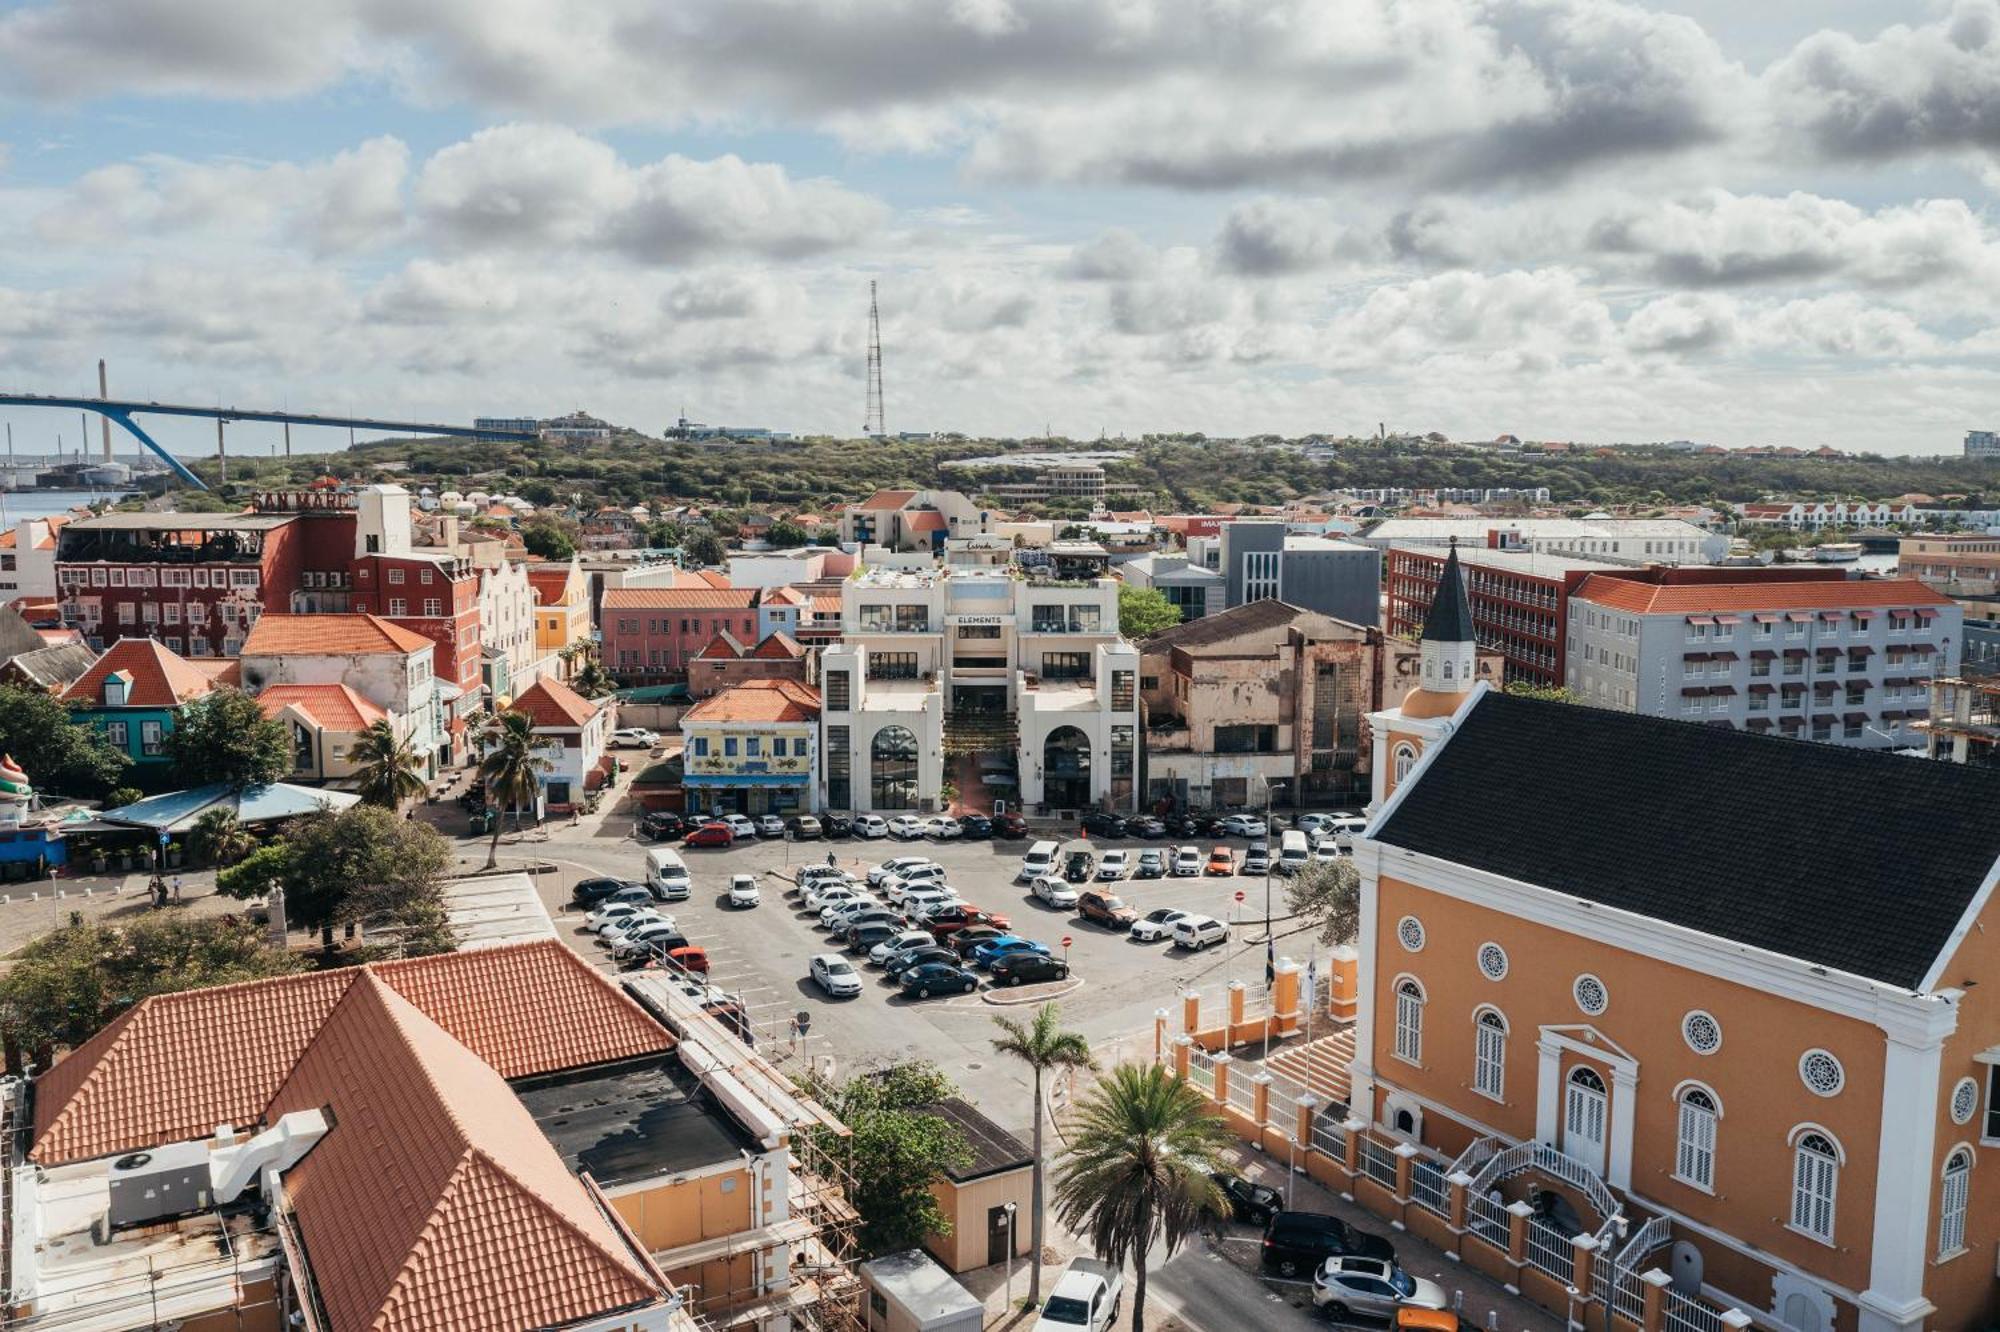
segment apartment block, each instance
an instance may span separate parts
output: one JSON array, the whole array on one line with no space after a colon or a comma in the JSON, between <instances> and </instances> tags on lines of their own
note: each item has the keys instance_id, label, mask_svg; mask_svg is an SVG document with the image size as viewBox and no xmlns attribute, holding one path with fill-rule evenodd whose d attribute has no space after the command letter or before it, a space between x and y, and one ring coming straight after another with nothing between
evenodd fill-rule
<instances>
[{"instance_id":1,"label":"apartment block","mask_svg":"<svg viewBox=\"0 0 2000 1332\"><path fill-rule=\"evenodd\" d=\"M1566 677L1569 599L1589 576L1628 567L1614 562L1524 550L1457 548L1478 643L1503 655L1505 680L1544 687L1561 687ZM1415 638L1434 601L1448 554L1434 547L1397 547L1388 551L1388 631L1394 636Z\"/></svg>"}]
</instances>

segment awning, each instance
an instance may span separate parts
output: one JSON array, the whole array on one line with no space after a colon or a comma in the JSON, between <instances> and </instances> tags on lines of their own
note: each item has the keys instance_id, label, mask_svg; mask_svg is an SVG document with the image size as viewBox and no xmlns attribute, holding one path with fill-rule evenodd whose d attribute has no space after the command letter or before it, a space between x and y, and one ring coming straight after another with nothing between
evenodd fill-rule
<instances>
[{"instance_id":1,"label":"awning","mask_svg":"<svg viewBox=\"0 0 2000 1332\"><path fill-rule=\"evenodd\" d=\"M1712 616L1689 615L1686 620L1689 625L1706 626L1713 626L1716 622L1716 617Z\"/></svg>"},{"instance_id":2,"label":"awning","mask_svg":"<svg viewBox=\"0 0 2000 1332\"><path fill-rule=\"evenodd\" d=\"M1746 724L1748 729L1755 731L1769 730L1773 723L1769 718L1756 717L1748 719Z\"/></svg>"},{"instance_id":3,"label":"awning","mask_svg":"<svg viewBox=\"0 0 2000 1332\"><path fill-rule=\"evenodd\" d=\"M1872 647L1864 645L1857 645L1855 646L1850 646L1847 650L1850 656L1866 656L1871 654L1874 650Z\"/></svg>"},{"instance_id":4,"label":"awning","mask_svg":"<svg viewBox=\"0 0 2000 1332\"><path fill-rule=\"evenodd\" d=\"M1806 649L1802 648L1789 648L1784 650L1784 656L1789 659L1803 659L1810 655Z\"/></svg>"},{"instance_id":5,"label":"awning","mask_svg":"<svg viewBox=\"0 0 2000 1332\"><path fill-rule=\"evenodd\" d=\"M1704 696L1709 692L1708 688L1696 686L1698 687L1684 687L1681 691L1682 697Z\"/></svg>"},{"instance_id":6,"label":"awning","mask_svg":"<svg viewBox=\"0 0 2000 1332\"><path fill-rule=\"evenodd\" d=\"M1703 652L1693 652L1689 653L1684 653L1683 660L1687 662L1705 661L1710 659L1710 654Z\"/></svg>"},{"instance_id":7,"label":"awning","mask_svg":"<svg viewBox=\"0 0 2000 1332\"><path fill-rule=\"evenodd\" d=\"M1720 661L1734 663L1740 658L1736 652L1717 652L1710 655L1710 661Z\"/></svg>"},{"instance_id":8,"label":"awning","mask_svg":"<svg viewBox=\"0 0 2000 1332\"><path fill-rule=\"evenodd\" d=\"M1717 625L1736 625L1742 623L1740 615L1719 613L1714 618Z\"/></svg>"},{"instance_id":9,"label":"awning","mask_svg":"<svg viewBox=\"0 0 2000 1332\"><path fill-rule=\"evenodd\" d=\"M1933 653L1937 650L1935 645L1925 643L1911 644L1908 650L1919 655L1928 655Z\"/></svg>"},{"instance_id":10,"label":"awning","mask_svg":"<svg viewBox=\"0 0 2000 1332\"><path fill-rule=\"evenodd\" d=\"M1727 685L1711 687L1708 692L1712 695L1725 695L1732 696L1738 693L1734 686Z\"/></svg>"},{"instance_id":11,"label":"awning","mask_svg":"<svg viewBox=\"0 0 2000 1332\"><path fill-rule=\"evenodd\" d=\"M1848 724L1865 723L1869 720L1869 716L1864 712L1851 712L1843 714L1843 721Z\"/></svg>"},{"instance_id":12,"label":"awning","mask_svg":"<svg viewBox=\"0 0 2000 1332\"><path fill-rule=\"evenodd\" d=\"M1806 686L1802 683L1785 683L1780 686L1784 693L1788 694L1802 694Z\"/></svg>"},{"instance_id":13,"label":"awning","mask_svg":"<svg viewBox=\"0 0 2000 1332\"><path fill-rule=\"evenodd\" d=\"M1831 623L1838 623L1844 616L1844 612L1837 610L1823 610L1818 613L1820 620Z\"/></svg>"},{"instance_id":14,"label":"awning","mask_svg":"<svg viewBox=\"0 0 2000 1332\"><path fill-rule=\"evenodd\" d=\"M1927 620L1935 619L1940 612L1934 608L1918 608L1913 612L1918 619Z\"/></svg>"},{"instance_id":15,"label":"awning","mask_svg":"<svg viewBox=\"0 0 2000 1332\"><path fill-rule=\"evenodd\" d=\"M1781 620L1782 616L1777 613L1756 613L1751 617L1755 622L1764 624L1775 623Z\"/></svg>"},{"instance_id":16,"label":"awning","mask_svg":"<svg viewBox=\"0 0 2000 1332\"><path fill-rule=\"evenodd\" d=\"M1815 683L1813 687L1816 695L1825 696L1831 696L1839 687L1837 683L1829 681Z\"/></svg>"},{"instance_id":17,"label":"awning","mask_svg":"<svg viewBox=\"0 0 2000 1332\"><path fill-rule=\"evenodd\" d=\"M1776 692L1775 687L1769 684L1757 683L1748 686L1748 692L1752 694L1760 694L1767 695Z\"/></svg>"},{"instance_id":18,"label":"awning","mask_svg":"<svg viewBox=\"0 0 2000 1332\"><path fill-rule=\"evenodd\" d=\"M1770 660L1775 658L1777 654L1774 650L1761 649L1751 651L1750 656L1752 660Z\"/></svg>"},{"instance_id":19,"label":"awning","mask_svg":"<svg viewBox=\"0 0 2000 1332\"><path fill-rule=\"evenodd\" d=\"M1781 727L1788 730L1795 730L1803 726L1803 719L1798 717L1783 717L1778 720Z\"/></svg>"},{"instance_id":20,"label":"awning","mask_svg":"<svg viewBox=\"0 0 2000 1332\"><path fill-rule=\"evenodd\" d=\"M1862 609L1852 611L1852 617L1857 621L1865 622L1873 619L1877 617L1878 612L1874 610Z\"/></svg>"},{"instance_id":21,"label":"awning","mask_svg":"<svg viewBox=\"0 0 2000 1332\"><path fill-rule=\"evenodd\" d=\"M1787 612L1785 618L1790 621L1800 623L1806 623L1811 621L1813 617L1812 612Z\"/></svg>"},{"instance_id":22,"label":"awning","mask_svg":"<svg viewBox=\"0 0 2000 1332\"><path fill-rule=\"evenodd\" d=\"M1838 656L1842 648L1832 645L1823 645L1813 649L1815 654L1821 656Z\"/></svg>"}]
</instances>

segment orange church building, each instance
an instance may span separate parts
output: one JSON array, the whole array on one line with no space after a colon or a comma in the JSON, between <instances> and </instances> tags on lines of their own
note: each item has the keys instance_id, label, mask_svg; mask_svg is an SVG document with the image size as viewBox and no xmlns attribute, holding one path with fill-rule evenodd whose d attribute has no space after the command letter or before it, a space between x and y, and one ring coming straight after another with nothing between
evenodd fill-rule
<instances>
[{"instance_id":1,"label":"orange church building","mask_svg":"<svg viewBox=\"0 0 2000 1332\"><path fill-rule=\"evenodd\" d=\"M1361 910L1347 1156L1363 1202L1393 1212L1421 1193L1443 1242L1560 1306L1567 1274L1589 1324L1710 1331L1751 1325L1807 1332L1985 1328L2000 1312L1995 1273L2000 1243L2000 917L1989 904L2000 869L2000 772L1504 695L1477 680L1473 626L1454 552L1425 626L1419 689L1373 719L1375 800L1368 835L1355 843Z\"/></svg>"}]
</instances>

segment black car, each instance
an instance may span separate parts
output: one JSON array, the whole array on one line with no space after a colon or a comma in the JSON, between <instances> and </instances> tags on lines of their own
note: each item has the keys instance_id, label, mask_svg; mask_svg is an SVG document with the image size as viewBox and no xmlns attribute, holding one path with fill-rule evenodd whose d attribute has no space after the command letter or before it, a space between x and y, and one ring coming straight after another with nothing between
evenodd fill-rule
<instances>
[{"instance_id":1,"label":"black car","mask_svg":"<svg viewBox=\"0 0 2000 1332\"><path fill-rule=\"evenodd\" d=\"M934 994L959 992L971 994L978 988L978 975L963 967L941 962L918 965L907 970L899 980L902 993L917 998L927 998Z\"/></svg>"},{"instance_id":2,"label":"black car","mask_svg":"<svg viewBox=\"0 0 2000 1332\"><path fill-rule=\"evenodd\" d=\"M900 932L911 928L906 917L893 909L877 907L864 910L841 922L840 933L843 937L850 935L855 928L864 926L883 925L891 927L892 932Z\"/></svg>"},{"instance_id":3,"label":"black car","mask_svg":"<svg viewBox=\"0 0 2000 1332\"><path fill-rule=\"evenodd\" d=\"M993 823L991 819L983 815L968 813L958 815L963 837L967 839L985 839L993 836Z\"/></svg>"},{"instance_id":4,"label":"black car","mask_svg":"<svg viewBox=\"0 0 2000 1332\"><path fill-rule=\"evenodd\" d=\"M1062 960L1030 952L1024 952L1001 957L992 963L990 972L994 985L1013 985L1067 979L1069 972L1068 964Z\"/></svg>"},{"instance_id":5,"label":"black car","mask_svg":"<svg viewBox=\"0 0 2000 1332\"><path fill-rule=\"evenodd\" d=\"M684 832L684 821L679 813L671 811L654 811L643 816L639 824L639 831L642 836L654 841L676 839Z\"/></svg>"},{"instance_id":6,"label":"black car","mask_svg":"<svg viewBox=\"0 0 2000 1332\"><path fill-rule=\"evenodd\" d=\"M1306 1276L1316 1271L1328 1258L1347 1256L1376 1258L1394 1262L1394 1247L1384 1238L1354 1229L1335 1216L1310 1212L1281 1210L1273 1213L1266 1227L1262 1247L1262 1266L1286 1278Z\"/></svg>"},{"instance_id":7,"label":"black car","mask_svg":"<svg viewBox=\"0 0 2000 1332\"><path fill-rule=\"evenodd\" d=\"M973 949L1009 932L985 924L963 928L948 935L946 945L962 958L968 956Z\"/></svg>"},{"instance_id":8,"label":"black car","mask_svg":"<svg viewBox=\"0 0 2000 1332\"><path fill-rule=\"evenodd\" d=\"M617 878L601 877L580 880L572 890L572 903L579 906L591 906L628 887L642 887Z\"/></svg>"},{"instance_id":9,"label":"black car","mask_svg":"<svg viewBox=\"0 0 2000 1332\"><path fill-rule=\"evenodd\" d=\"M1094 857L1088 851L1072 851L1066 856L1062 873L1064 879L1071 883L1081 884L1094 881L1096 862Z\"/></svg>"},{"instance_id":10,"label":"black car","mask_svg":"<svg viewBox=\"0 0 2000 1332\"><path fill-rule=\"evenodd\" d=\"M851 926L846 933L847 945L850 951L865 953L877 945L894 938L904 932L905 926L887 921L875 920Z\"/></svg>"},{"instance_id":11,"label":"black car","mask_svg":"<svg viewBox=\"0 0 2000 1332\"><path fill-rule=\"evenodd\" d=\"M1116 814L1100 811L1091 811L1083 816L1081 824L1083 830L1086 834L1111 838L1121 838L1127 835L1127 827L1126 820Z\"/></svg>"},{"instance_id":12,"label":"black car","mask_svg":"<svg viewBox=\"0 0 2000 1332\"><path fill-rule=\"evenodd\" d=\"M956 953L941 944L906 949L890 958L884 966L885 973L892 977L899 977L905 972L916 966L932 963L954 964L958 959Z\"/></svg>"},{"instance_id":13,"label":"black car","mask_svg":"<svg viewBox=\"0 0 2000 1332\"><path fill-rule=\"evenodd\" d=\"M850 836L852 831L851 820L845 816L833 815L821 815L821 822L824 836L828 838L845 838Z\"/></svg>"},{"instance_id":14,"label":"black car","mask_svg":"<svg viewBox=\"0 0 2000 1332\"><path fill-rule=\"evenodd\" d=\"M1128 836L1145 839L1158 839L1167 835L1166 824L1160 819L1150 816L1139 816L1127 821L1126 832Z\"/></svg>"},{"instance_id":15,"label":"black car","mask_svg":"<svg viewBox=\"0 0 2000 1332\"><path fill-rule=\"evenodd\" d=\"M1239 1176L1218 1172L1210 1176L1228 1201L1232 1215L1237 1221L1260 1227L1266 1226L1272 1216L1283 1210L1283 1196L1278 1190L1264 1185L1256 1184Z\"/></svg>"}]
</instances>

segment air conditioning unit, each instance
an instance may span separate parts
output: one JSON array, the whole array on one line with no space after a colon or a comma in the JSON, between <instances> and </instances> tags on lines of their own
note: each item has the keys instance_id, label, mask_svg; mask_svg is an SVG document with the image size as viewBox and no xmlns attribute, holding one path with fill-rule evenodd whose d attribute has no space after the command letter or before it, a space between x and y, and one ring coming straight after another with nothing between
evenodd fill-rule
<instances>
[{"instance_id":1,"label":"air conditioning unit","mask_svg":"<svg viewBox=\"0 0 2000 1332\"><path fill-rule=\"evenodd\" d=\"M152 1224L207 1209L211 1199L210 1151L207 1142L186 1142L130 1153L113 1160L109 1170L109 1223L112 1229Z\"/></svg>"}]
</instances>

